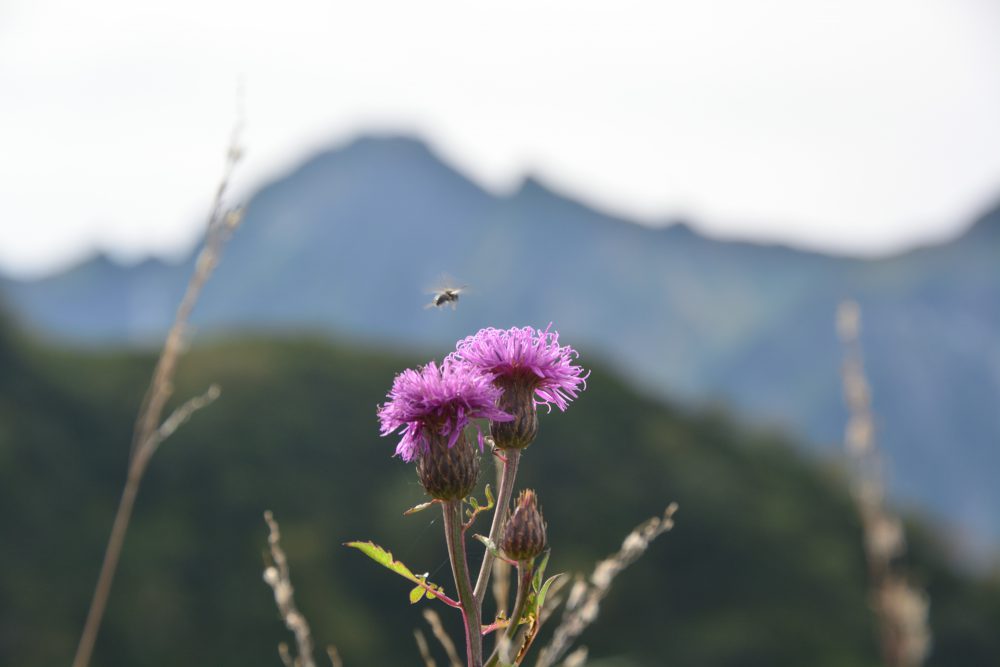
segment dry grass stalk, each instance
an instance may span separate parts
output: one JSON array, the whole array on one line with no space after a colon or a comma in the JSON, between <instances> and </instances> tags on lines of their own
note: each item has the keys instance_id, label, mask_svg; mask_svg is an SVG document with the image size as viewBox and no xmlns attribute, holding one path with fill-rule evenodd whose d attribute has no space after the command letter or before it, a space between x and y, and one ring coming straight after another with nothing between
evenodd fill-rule
<instances>
[{"instance_id":1,"label":"dry grass stalk","mask_svg":"<svg viewBox=\"0 0 1000 667\"><path fill-rule=\"evenodd\" d=\"M497 560L494 564L492 579L492 591L496 606L496 615L505 615L509 612L508 605L510 597L511 565L501 560Z\"/></svg>"},{"instance_id":2,"label":"dry grass stalk","mask_svg":"<svg viewBox=\"0 0 1000 667\"><path fill-rule=\"evenodd\" d=\"M423 616L431 628L432 632L444 649L448 657L449 661L451 667L464 667L454 643L445 630L439 616L433 609L425 608L423 611Z\"/></svg>"},{"instance_id":3,"label":"dry grass stalk","mask_svg":"<svg viewBox=\"0 0 1000 667\"><path fill-rule=\"evenodd\" d=\"M263 579L273 590L276 605L287 628L293 633L296 643L297 655L292 656L286 644L279 644L279 654L286 667L316 667L313 654L313 644L310 628L306 618L298 611L294 598L294 589L291 583L290 574L287 558L280 544L280 527L270 511L265 511L264 517L269 529L268 543L272 564L266 567L263 574ZM336 666L339 661L339 655L334 647L328 647L327 651L332 663Z\"/></svg>"},{"instance_id":4,"label":"dry grass stalk","mask_svg":"<svg viewBox=\"0 0 1000 667\"><path fill-rule=\"evenodd\" d=\"M428 644L424 635L420 629L414 629L414 636L422 659L424 663L425 667L436 667L436 663L431 655Z\"/></svg>"},{"instance_id":5,"label":"dry grass stalk","mask_svg":"<svg viewBox=\"0 0 1000 667\"><path fill-rule=\"evenodd\" d=\"M842 374L845 398L850 415L845 434L845 449L852 462L855 476L854 495L864 534L864 546L872 592L872 602L879 622L879 643L883 661L887 667L919 667L928 655L931 637L928 625L929 602L927 596L912 586L904 575L896 571L894 563L905 551L905 540L901 521L886 509L881 460L876 443L870 391L864 368L860 339L861 317L859 305L851 300L840 304L837 315L837 329L846 351Z\"/></svg>"},{"instance_id":6,"label":"dry grass stalk","mask_svg":"<svg viewBox=\"0 0 1000 667\"><path fill-rule=\"evenodd\" d=\"M491 588L496 607L496 616L505 615L509 612L509 606L511 583L511 573L512 569L510 565L500 559L494 563L492 573L492 584ZM496 489L500 489L503 482L502 475L502 468L497 464Z\"/></svg>"},{"instance_id":7,"label":"dry grass stalk","mask_svg":"<svg viewBox=\"0 0 1000 667\"><path fill-rule=\"evenodd\" d=\"M328 645L326 648L327 654L331 664L331 667L343 667L343 662L336 647L332 645Z\"/></svg>"},{"instance_id":8,"label":"dry grass stalk","mask_svg":"<svg viewBox=\"0 0 1000 667\"><path fill-rule=\"evenodd\" d=\"M588 656L588 649L585 647L580 647L567 656L560 667L583 667L586 663Z\"/></svg>"},{"instance_id":9,"label":"dry grass stalk","mask_svg":"<svg viewBox=\"0 0 1000 667\"><path fill-rule=\"evenodd\" d=\"M224 245L241 222L242 214L239 209L225 210L225 195L233 172L242 154L238 141L240 128L238 122L230 144L223 176L220 182L209 214L205 241L196 261L195 269L180 304L160 355L151 381L139 411L133 434L127 477L113 523L95 590L73 662L73 667L85 667L89 664L102 620L139 488L149 462L159 445L196 411L212 402L220 392L214 385L204 396L190 400L162 422L163 410L173 393L173 380L181 354L190 316L203 288L218 262Z\"/></svg>"},{"instance_id":10,"label":"dry grass stalk","mask_svg":"<svg viewBox=\"0 0 1000 667\"><path fill-rule=\"evenodd\" d=\"M624 540L618 552L597 564L588 582L580 578L574 584L569 593L561 622L554 632L552 641L541 651L535 667L550 667L560 660L572 644L598 616L600 603L608 593L615 577L644 554L653 540L673 527L673 517L679 506L672 502L661 517L654 517L635 528Z\"/></svg>"}]
</instances>

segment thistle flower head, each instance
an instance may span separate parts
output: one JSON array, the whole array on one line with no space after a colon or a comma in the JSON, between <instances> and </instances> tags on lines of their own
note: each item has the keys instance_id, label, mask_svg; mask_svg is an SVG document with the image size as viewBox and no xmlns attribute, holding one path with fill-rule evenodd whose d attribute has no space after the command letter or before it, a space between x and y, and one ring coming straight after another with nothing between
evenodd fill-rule
<instances>
[{"instance_id":1,"label":"thistle flower head","mask_svg":"<svg viewBox=\"0 0 1000 667\"><path fill-rule=\"evenodd\" d=\"M444 438L448 448L452 448L471 419L484 418L496 422L509 421L512 417L496 406L502 391L491 382L491 378L472 366L452 363L447 360L440 366L432 362L418 369L408 369L397 375L387 396L389 400L377 409L383 437L402 429L402 436L395 453L408 462L430 451L432 438Z\"/></svg>"},{"instance_id":2,"label":"thistle flower head","mask_svg":"<svg viewBox=\"0 0 1000 667\"><path fill-rule=\"evenodd\" d=\"M488 328L459 342L449 360L476 368L492 377L494 383L504 391L498 405L514 419L506 422L491 421L491 433L497 447L501 449L523 449L532 443L538 432L537 404L555 405L561 410L565 410L569 403L585 385L587 373L572 362L577 352L568 346L561 346L558 341L558 333L526 327L504 330Z\"/></svg>"},{"instance_id":3,"label":"thistle flower head","mask_svg":"<svg viewBox=\"0 0 1000 667\"><path fill-rule=\"evenodd\" d=\"M460 341L449 359L464 362L492 375L495 382L501 386L519 384L529 388L535 404L554 405L563 411L586 385L587 371L572 362L579 355L572 347L559 345L559 333L551 330L551 325L544 330L527 327L503 330L487 328Z\"/></svg>"},{"instance_id":4,"label":"thistle flower head","mask_svg":"<svg viewBox=\"0 0 1000 667\"><path fill-rule=\"evenodd\" d=\"M544 550L547 542L546 533L546 525L537 503L537 496L533 490L528 489L521 492L517 500L517 506L506 527L500 545L507 556L515 560L522 561L534 559Z\"/></svg>"}]
</instances>

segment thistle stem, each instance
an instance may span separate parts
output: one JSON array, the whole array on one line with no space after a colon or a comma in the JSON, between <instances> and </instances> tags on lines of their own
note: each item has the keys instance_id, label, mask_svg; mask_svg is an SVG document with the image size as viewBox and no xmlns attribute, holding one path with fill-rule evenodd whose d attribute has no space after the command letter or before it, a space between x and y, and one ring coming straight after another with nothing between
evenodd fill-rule
<instances>
[{"instance_id":1,"label":"thistle stem","mask_svg":"<svg viewBox=\"0 0 1000 667\"><path fill-rule=\"evenodd\" d=\"M519 629L519 622L525 608L531 586L533 571L532 561L519 561L517 565L518 575L518 586L515 599L515 603L506 629L503 637L498 636L495 648L485 663L485 667L497 667L500 663L502 651L507 651L514 641Z\"/></svg>"},{"instance_id":2,"label":"thistle stem","mask_svg":"<svg viewBox=\"0 0 1000 667\"><path fill-rule=\"evenodd\" d=\"M446 539L453 576L458 590L466 636L467 658L468 667L482 667L483 663L480 607L474 596L467 560L462 517L462 500L451 500L445 502L442 506Z\"/></svg>"},{"instance_id":3,"label":"thistle stem","mask_svg":"<svg viewBox=\"0 0 1000 667\"><path fill-rule=\"evenodd\" d=\"M517 632L520 617L523 613L531 585L531 581L533 573L533 569L531 561L519 561L517 565L518 573L518 589L516 594L515 603L510 618L510 623L506 630L506 636L512 640Z\"/></svg>"},{"instance_id":4,"label":"thistle stem","mask_svg":"<svg viewBox=\"0 0 1000 667\"><path fill-rule=\"evenodd\" d=\"M510 502L514 486L521 450L517 449L508 449L502 467L496 506L490 531L489 538L494 545L498 544L506 521ZM488 548L484 554L474 591L477 607L481 608L489 581L495 557Z\"/></svg>"}]
</instances>

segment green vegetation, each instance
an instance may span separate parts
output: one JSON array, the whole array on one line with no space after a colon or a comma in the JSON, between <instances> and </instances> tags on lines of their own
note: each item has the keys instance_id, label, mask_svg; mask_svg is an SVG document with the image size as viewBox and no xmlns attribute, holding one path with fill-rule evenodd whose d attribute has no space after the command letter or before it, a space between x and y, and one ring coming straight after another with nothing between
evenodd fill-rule
<instances>
[{"instance_id":1,"label":"green vegetation","mask_svg":"<svg viewBox=\"0 0 1000 667\"><path fill-rule=\"evenodd\" d=\"M396 372L416 360L312 340L240 340L200 346L186 357L178 373L179 400L219 381L224 394L161 448L144 483L96 653L96 664L146 667L165 665L277 665L276 643L287 638L261 574L266 533L261 514L270 508L281 523L300 609L310 618L317 641L337 643L348 666L419 665L409 630L422 624L418 605L408 605L410 585L341 543L370 538L434 582L449 579L436 511L404 517L402 511L424 500L412 467L392 458L393 441L378 439L375 411ZM526 451L520 484L545 489L540 501L550 525L551 571L589 571L595 560L615 550L629 529L675 500L680 504L676 527L617 581L596 625L583 637L598 665L688 666L859 667L877 664L858 524L837 470L805 460L774 433L749 432L718 413L690 414L637 395L612 377L595 369L586 392L565 414L543 415L539 440ZM131 426L154 360L146 354L76 352L26 344L0 325L0 507L4 508L0 546L0 663L28 667L69 662L89 600L125 470ZM931 593L936 650L930 664L951 667L996 665L1000 653L1000 583L973 579L946 566L932 538L918 537L911 546L913 574Z\"/></svg>"}]
</instances>

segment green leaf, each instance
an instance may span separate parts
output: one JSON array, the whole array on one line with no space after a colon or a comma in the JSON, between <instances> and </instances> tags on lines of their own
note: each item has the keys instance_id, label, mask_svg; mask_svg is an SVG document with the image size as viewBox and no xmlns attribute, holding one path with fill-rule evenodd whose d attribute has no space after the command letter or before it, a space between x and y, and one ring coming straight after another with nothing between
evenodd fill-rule
<instances>
[{"instance_id":1,"label":"green leaf","mask_svg":"<svg viewBox=\"0 0 1000 667\"><path fill-rule=\"evenodd\" d=\"M550 556L551 550L546 550L546 551L535 571L532 580L532 590L537 593L539 591L546 567Z\"/></svg>"},{"instance_id":2,"label":"green leaf","mask_svg":"<svg viewBox=\"0 0 1000 667\"><path fill-rule=\"evenodd\" d=\"M549 588L555 580L564 575L564 573L559 573L561 574L554 575L545 581L540 590L536 593L535 600L535 608L536 618L540 618L547 592Z\"/></svg>"},{"instance_id":3,"label":"green leaf","mask_svg":"<svg viewBox=\"0 0 1000 667\"><path fill-rule=\"evenodd\" d=\"M411 590L409 594L410 603L414 604L421 600L427 592L425 588L421 586L417 586Z\"/></svg>"},{"instance_id":4,"label":"green leaf","mask_svg":"<svg viewBox=\"0 0 1000 667\"><path fill-rule=\"evenodd\" d=\"M490 486L486 485L485 491L487 504L482 506L479 501L474 496L470 496L464 499L464 503L468 506L465 511L465 515L467 519L466 529L470 526L473 520L481 513L493 509L495 503Z\"/></svg>"},{"instance_id":5,"label":"green leaf","mask_svg":"<svg viewBox=\"0 0 1000 667\"><path fill-rule=\"evenodd\" d=\"M419 589L430 599L438 598L451 606L458 606L456 602L447 597L440 586L427 581L425 575L416 575L403 563L394 559L390 552L372 542L365 542L355 541L346 543L345 546L357 549L376 562L413 583L417 584L417 588L410 592L411 602L419 601L420 597L414 599L415 591Z\"/></svg>"},{"instance_id":6,"label":"green leaf","mask_svg":"<svg viewBox=\"0 0 1000 667\"><path fill-rule=\"evenodd\" d=\"M489 537L479 534L475 534L474 538L482 543L493 556L506 560L500 553L498 548L494 542Z\"/></svg>"}]
</instances>

